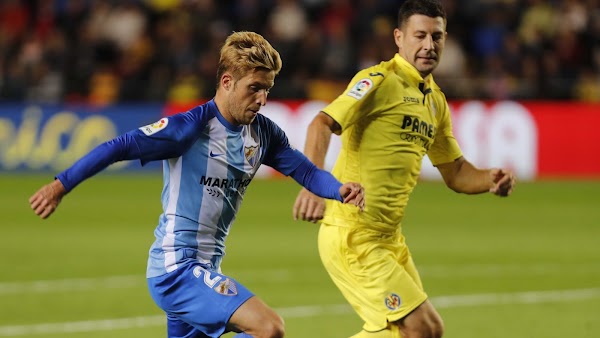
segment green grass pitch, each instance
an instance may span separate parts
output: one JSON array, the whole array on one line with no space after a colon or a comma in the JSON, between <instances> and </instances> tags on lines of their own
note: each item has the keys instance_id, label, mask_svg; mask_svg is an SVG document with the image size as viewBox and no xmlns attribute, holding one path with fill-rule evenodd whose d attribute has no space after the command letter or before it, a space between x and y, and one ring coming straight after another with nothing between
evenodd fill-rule
<instances>
[{"instance_id":1,"label":"green grass pitch","mask_svg":"<svg viewBox=\"0 0 600 338\"><path fill-rule=\"evenodd\" d=\"M447 338L529 338L600 337L600 181L539 181L518 184L513 196L505 200L491 195L477 196L458 195L436 182L420 182L412 196L403 228L429 296L445 320ZM58 211L49 220L39 220L29 208L27 199L42 184L51 179L52 175L0 175L0 203L2 210L0 258L0 337L125 338L157 338L166 336L163 316L148 294L144 277L147 253L160 210L161 173L149 175L120 175L102 174L83 183L64 199ZM291 220L291 208L299 186L289 179L255 180L250 186L241 211L228 239L223 271L246 285L280 313L286 321L287 338L348 338L360 329L362 323L347 305L322 268L316 248L317 225Z\"/></svg>"}]
</instances>

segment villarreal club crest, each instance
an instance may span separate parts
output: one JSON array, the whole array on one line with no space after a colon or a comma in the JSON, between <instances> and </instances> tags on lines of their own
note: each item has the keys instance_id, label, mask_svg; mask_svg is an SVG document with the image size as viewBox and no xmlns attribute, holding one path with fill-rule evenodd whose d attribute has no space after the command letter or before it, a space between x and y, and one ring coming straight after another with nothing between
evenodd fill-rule
<instances>
[{"instance_id":1,"label":"villarreal club crest","mask_svg":"<svg viewBox=\"0 0 600 338\"><path fill-rule=\"evenodd\" d=\"M399 308L401 304L401 300L399 296L398 295L394 293L390 293L385 299L385 304L387 308L391 310L395 310Z\"/></svg>"}]
</instances>

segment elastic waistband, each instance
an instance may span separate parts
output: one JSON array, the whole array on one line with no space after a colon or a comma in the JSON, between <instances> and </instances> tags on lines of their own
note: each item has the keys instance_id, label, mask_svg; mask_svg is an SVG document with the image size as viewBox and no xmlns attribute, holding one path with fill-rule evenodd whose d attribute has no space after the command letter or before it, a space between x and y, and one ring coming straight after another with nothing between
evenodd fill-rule
<instances>
[{"instance_id":1,"label":"elastic waistband","mask_svg":"<svg viewBox=\"0 0 600 338\"><path fill-rule=\"evenodd\" d=\"M216 270L212 263L204 260L200 259L200 255L198 250L190 248L183 248L176 250L176 256L181 258L182 261L188 259L193 260L198 263L202 265L205 268L209 270Z\"/></svg>"},{"instance_id":2,"label":"elastic waistband","mask_svg":"<svg viewBox=\"0 0 600 338\"><path fill-rule=\"evenodd\" d=\"M344 219L328 217L323 220L322 224L330 226L335 226L348 228L355 229L359 229L368 230L380 233L383 233L391 235L401 233L401 223L395 226L386 224L376 223L378 222L368 223L360 222L344 220Z\"/></svg>"},{"instance_id":3,"label":"elastic waistband","mask_svg":"<svg viewBox=\"0 0 600 338\"><path fill-rule=\"evenodd\" d=\"M197 259L198 257L198 250L189 248L183 248L178 250L176 250L180 252L182 258L188 258Z\"/></svg>"}]
</instances>

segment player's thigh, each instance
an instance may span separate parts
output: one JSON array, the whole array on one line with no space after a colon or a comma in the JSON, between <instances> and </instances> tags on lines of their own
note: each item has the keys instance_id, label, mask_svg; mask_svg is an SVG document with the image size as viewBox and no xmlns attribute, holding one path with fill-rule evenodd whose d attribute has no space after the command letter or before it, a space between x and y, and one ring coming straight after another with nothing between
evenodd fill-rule
<instances>
[{"instance_id":1,"label":"player's thigh","mask_svg":"<svg viewBox=\"0 0 600 338\"><path fill-rule=\"evenodd\" d=\"M227 331L227 322L240 306L254 295L241 284L227 276L210 270L196 262L182 265L176 270L165 275L148 279L150 292L157 305L167 313L169 320L169 337L219 337ZM197 332L197 336L190 333L180 336L180 332L194 331L189 328L193 327Z\"/></svg>"},{"instance_id":2,"label":"player's thigh","mask_svg":"<svg viewBox=\"0 0 600 338\"><path fill-rule=\"evenodd\" d=\"M385 329L388 324L406 316L427 299L414 265L404 242L400 240L398 236L381 234L377 232L333 226L322 225L319 234L319 252L324 265L336 285L361 318L365 321L364 330L373 332Z\"/></svg>"},{"instance_id":3,"label":"player's thigh","mask_svg":"<svg viewBox=\"0 0 600 338\"><path fill-rule=\"evenodd\" d=\"M270 337L282 337L284 332L284 325L283 320L274 310L269 307L261 300L258 297L254 296L249 299L236 310L230 319L228 327L231 331L240 332L244 332L256 337L261 337L265 336Z\"/></svg>"},{"instance_id":4,"label":"player's thigh","mask_svg":"<svg viewBox=\"0 0 600 338\"><path fill-rule=\"evenodd\" d=\"M424 289L420 275L416 267L411 254L410 255L410 251L406 248L407 251L403 261L401 263L408 274L412 279L416 285L418 285L420 289Z\"/></svg>"}]
</instances>

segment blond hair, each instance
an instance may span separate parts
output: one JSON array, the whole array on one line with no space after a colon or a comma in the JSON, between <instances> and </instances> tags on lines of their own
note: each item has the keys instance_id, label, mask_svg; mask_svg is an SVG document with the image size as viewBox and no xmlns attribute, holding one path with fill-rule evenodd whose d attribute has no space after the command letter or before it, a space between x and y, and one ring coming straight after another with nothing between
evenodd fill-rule
<instances>
[{"instance_id":1,"label":"blond hair","mask_svg":"<svg viewBox=\"0 0 600 338\"><path fill-rule=\"evenodd\" d=\"M256 69L265 69L273 72L277 75L281 69L282 63L280 55L264 37L256 33L243 31L241 32L235 32L228 36L220 51L220 56L217 74L217 88L219 87L220 79L225 72L229 72L233 74L234 79L239 79L246 75L249 71Z\"/></svg>"}]
</instances>

